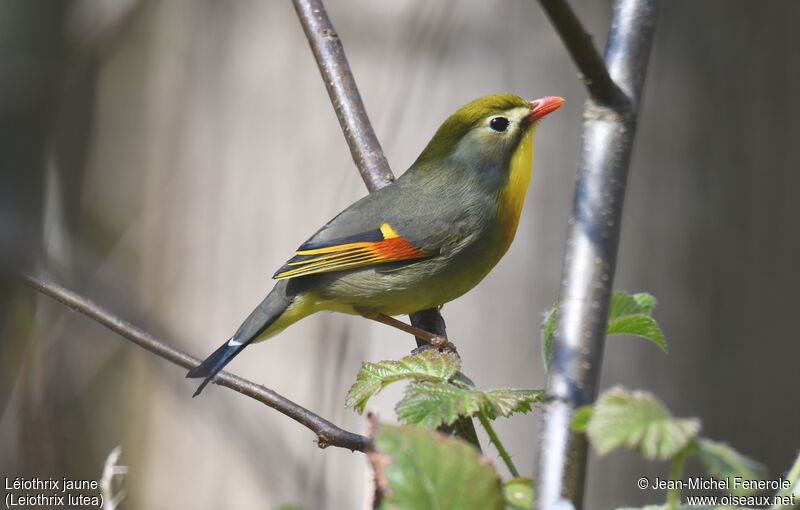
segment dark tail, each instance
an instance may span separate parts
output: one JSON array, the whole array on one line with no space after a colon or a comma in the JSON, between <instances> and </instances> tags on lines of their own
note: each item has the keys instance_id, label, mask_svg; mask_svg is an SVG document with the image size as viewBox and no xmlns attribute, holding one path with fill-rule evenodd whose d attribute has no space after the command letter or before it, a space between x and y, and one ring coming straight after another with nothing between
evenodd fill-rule
<instances>
[{"instance_id":1,"label":"dark tail","mask_svg":"<svg viewBox=\"0 0 800 510\"><path fill-rule=\"evenodd\" d=\"M186 378L205 378L192 396L195 397L200 394L207 384L237 355L250 343L268 329L292 303L294 297L287 294L286 289L288 280L282 280L277 283L273 289L262 302L247 318L232 337L209 356L199 365L191 369L187 374Z\"/></svg>"}]
</instances>

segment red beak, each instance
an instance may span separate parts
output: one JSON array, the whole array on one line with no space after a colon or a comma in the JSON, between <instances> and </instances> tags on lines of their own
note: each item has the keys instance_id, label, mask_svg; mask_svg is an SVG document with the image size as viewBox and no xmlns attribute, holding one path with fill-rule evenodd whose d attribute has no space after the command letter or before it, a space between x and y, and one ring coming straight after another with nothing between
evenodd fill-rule
<instances>
[{"instance_id":1,"label":"red beak","mask_svg":"<svg viewBox=\"0 0 800 510\"><path fill-rule=\"evenodd\" d=\"M564 99L557 96L547 96L531 102L531 110L530 119L532 122L538 120L559 108L565 103Z\"/></svg>"}]
</instances>

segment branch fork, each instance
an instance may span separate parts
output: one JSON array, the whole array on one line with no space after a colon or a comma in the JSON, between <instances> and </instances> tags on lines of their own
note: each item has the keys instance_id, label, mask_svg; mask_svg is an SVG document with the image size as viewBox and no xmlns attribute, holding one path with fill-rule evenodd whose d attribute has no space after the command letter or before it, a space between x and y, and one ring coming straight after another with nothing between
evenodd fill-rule
<instances>
[{"instance_id":1,"label":"branch fork","mask_svg":"<svg viewBox=\"0 0 800 510\"><path fill-rule=\"evenodd\" d=\"M611 28L603 59L594 47L591 38L565 0L539 0L577 66L589 94L584 110L582 145L572 215L568 232L551 365L548 375L546 402L539 452L536 508L547 510L563 507L582 508L587 451L586 437L571 431L570 422L575 409L596 399L605 337L605 326L615 269L625 188L636 126L637 112L654 32L658 0L615 0Z\"/></svg>"}]
</instances>

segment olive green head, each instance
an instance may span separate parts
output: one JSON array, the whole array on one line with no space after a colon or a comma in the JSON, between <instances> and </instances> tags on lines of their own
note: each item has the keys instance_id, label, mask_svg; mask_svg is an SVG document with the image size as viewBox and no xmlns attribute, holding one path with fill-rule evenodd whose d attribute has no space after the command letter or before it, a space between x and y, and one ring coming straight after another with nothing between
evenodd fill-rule
<instances>
[{"instance_id":1,"label":"olive green head","mask_svg":"<svg viewBox=\"0 0 800 510\"><path fill-rule=\"evenodd\" d=\"M449 157L479 165L496 164L508 161L525 134L534 127L539 119L561 106L563 99L554 97L546 97L532 102L514 94L493 94L476 99L461 107L442 124L418 158L417 163L428 163Z\"/></svg>"}]
</instances>

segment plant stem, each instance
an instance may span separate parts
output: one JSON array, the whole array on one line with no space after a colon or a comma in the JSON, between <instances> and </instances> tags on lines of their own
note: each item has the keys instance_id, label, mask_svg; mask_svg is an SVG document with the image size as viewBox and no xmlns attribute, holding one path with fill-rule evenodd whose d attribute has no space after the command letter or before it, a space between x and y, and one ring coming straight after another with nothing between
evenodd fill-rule
<instances>
[{"instance_id":1,"label":"plant stem","mask_svg":"<svg viewBox=\"0 0 800 510\"><path fill-rule=\"evenodd\" d=\"M676 481L680 480L683 472L683 467L688 454L688 448L685 448L673 457L670 467L669 474L669 480ZM680 504L680 489L674 487L668 490L667 505L668 510L674 510Z\"/></svg>"},{"instance_id":2,"label":"plant stem","mask_svg":"<svg viewBox=\"0 0 800 510\"><path fill-rule=\"evenodd\" d=\"M477 415L481 424L487 433L492 444L494 444L500 456L508 468L513 477L519 477L520 475L509 454L500 440L493 428L490 421L483 411L481 411Z\"/></svg>"},{"instance_id":3,"label":"plant stem","mask_svg":"<svg viewBox=\"0 0 800 510\"><path fill-rule=\"evenodd\" d=\"M80 295L54 283L33 275L23 274L22 278L29 287L60 302L75 311L95 321L146 350L174 364L187 369L197 366L200 360L172 347ZM212 383L225 387L254 399L278 411L308 428L316 434L318 447L336 446L356 451L365 451L369 442L368 438L342 429L332 423L268 388L227 372L223 371L216 376Z\"/></svg>"}]
</instances>

